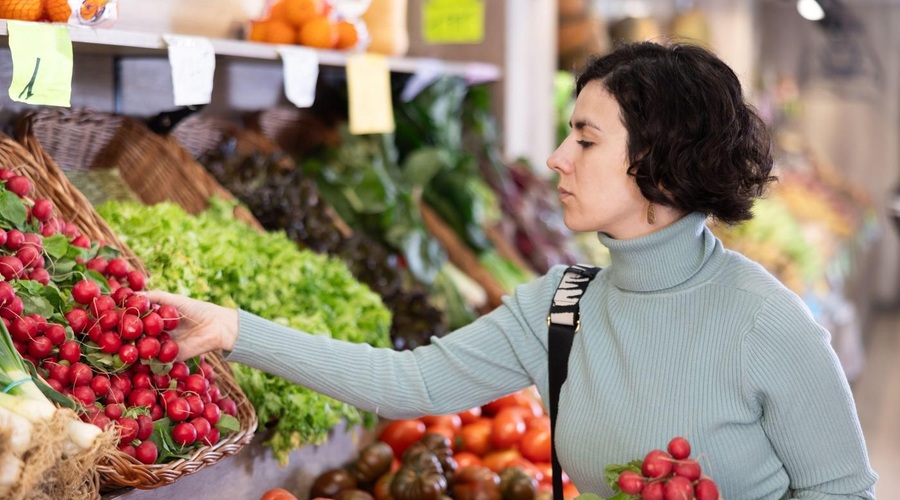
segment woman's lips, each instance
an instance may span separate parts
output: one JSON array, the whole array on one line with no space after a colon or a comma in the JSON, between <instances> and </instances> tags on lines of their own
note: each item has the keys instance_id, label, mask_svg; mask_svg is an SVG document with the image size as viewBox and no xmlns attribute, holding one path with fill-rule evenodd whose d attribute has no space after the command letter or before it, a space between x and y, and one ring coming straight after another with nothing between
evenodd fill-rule
<instances>
[{"instance_id":1,"label":"woman's lips","mask_svg":"<svg viewBox=\"0 0 900 500\"><path fill-rule=\"evenodd\" d=\"M559 199L562 200L572 196L572 193L568 191L561 187L558 187L558 189Z\"/></svg>"}]
</instances>

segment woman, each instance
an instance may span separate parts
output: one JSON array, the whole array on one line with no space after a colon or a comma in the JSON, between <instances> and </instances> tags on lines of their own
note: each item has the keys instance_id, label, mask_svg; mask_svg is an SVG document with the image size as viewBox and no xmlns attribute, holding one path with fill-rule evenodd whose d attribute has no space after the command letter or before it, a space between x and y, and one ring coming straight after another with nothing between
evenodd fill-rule
<instances>
[{"instance_id":1,"label":"woman","mask_svg":"<svg viewBox=\"0 0 900 500\"><path fill-rule=\"evenodd\" d=\"M626 463L680 435L685 436L726 499L817 499L874 498L875 473L871 471L851 392L824 330L816 324L802 301L756 264L726 249L705 226L708 216L728 224L748 220L753 201L772 179L770 145L764 125L744 101L736 74L713 55L699 47L642 43L624 46L590 64L579 78L571 133L547 162L559 178L558 188L567 226L576 231L596 231L611 254L611 264L598 275L581 300L581 329L573 344L557 422L557 447L562 465L579 490L610 496L602 471L610 463ZM559 266L505 298L503 305L469 325L416 351L398 352L301 333L248 314L160 292L150 293L150 299L177 306L187 318L175 334L184 359L216 348L228 351L228 359L262 369L391 419L463 411L534 384L547 401L547 311L565 267Z\"/></svg>"}]
</instances>

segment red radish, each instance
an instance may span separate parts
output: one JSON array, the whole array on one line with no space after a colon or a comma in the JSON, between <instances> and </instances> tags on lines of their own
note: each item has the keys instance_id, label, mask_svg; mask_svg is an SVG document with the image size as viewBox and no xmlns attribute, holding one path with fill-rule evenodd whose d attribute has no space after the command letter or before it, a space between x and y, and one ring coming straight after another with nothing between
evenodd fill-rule
<instances>
[{"instance_id":1,"label":"red radish","mask_svg":"<svg viewBox=\"0 0 900 500\"><path fill-rule=\"evenodd\" d=\"M86 310L76 307L64 315L70 327L77 333L82 333L87 327L90 319Z\"/></svg>"},{"instance_id":2,"label":"red radish","mask_svg":"<svg viewBox=\"0 0 900 500\"><path fill-rule=\"evenodd\" d=\"M158 451L156 446L152 441L146 440L135 448L135 456L141 463L149 465L154 463L158 456Z\"/></svg>"},{"instance_id":3,"label":"red radish","mask_svg":"<svg viewBox=\"0 0 900 500\"><path fill-rule=\"evenodd\" d=\"M212 427L208 435L202 441L203 444L211 446L219 442L220 436L220 432L216 427Z\"/></svg>"},{"instance_id":4,"label":"red radish","mask_svg":"<svg viewBox=\"0 0 900 500\"><path fill-rule=\"evenodd\" d=\"M141 406L152 407L156 402L156 394L154 390L143 388L135 388L128 396L128 400L129 406Z\"/></svg>"},{"instance_id":5,"label":"red radish","mask_svg":"<svg viewBox=\"0 0 900 500\"><path fill-rule=\"evenodd\" d=\"M220 420L222 411L218 405L214 403L206 403L203 410L201 414L211 425L215 426Z\"/></svg>"},{"instance_id":6,"label":"red radish","mask_svg":"<svg viewBox=\"0 0 900 500\"><path fill-rule=\"evenodd\" d=\"M31 182L26 177L19 175L14 175L6 181L6 188L17 195L21 198L27 197L32 188Z\"/></svg>"},{"instance_id":7,"label":"red radish","mask_svg":"<svg viewBox=\"0 0 900 500\"><path fill-rule=\"evenodd\" d=\"M143 414L139 414L136 418L139 428L137 436L137 439L141 440L145 440L149 438L153 431L153 420L147 415Z\"/></svg>"},{"instance_id":8,"label":"red radish","mask_svg":"<svg viewBox=\"0 0 900 500\"><path fill-rule=\"evenodd\" d=\"M209 388L209 382L203 375L199 374L192 374L185 379L185 386L186 390L198 394L202 394L207 392Z\"/></svg>"},{"instance_id":9,"label":"red radish","mask_svg":"<svg viewBox=\"0 0 900 500\"><path fill-rule=\"evenodd\" d=\"M100 338L103 333L103 330L98 323L92 323L88 329L87 334L90 341L95 343L99 343Z\"/></svg>"},{"instance_id":10,"label":"red radish","mask_svg":"<svg viewBox=\"0 0 900 500\"><path fill-rule=\"evenodd\" d=\"M184 421L186 419L190 416L190 404L183 398L177 397L168 402L166 409L166 413L171 420L178 422Z\"/></svg>"},{"instance_id":11,"label":"red radish","mask_svg":"<svg viewBox=\"0 0 900 500\"><path fill-rule=\"evenodd\" d=\"M116 307L116 303L112 297L108 295L100 295L91 301L90 306L90 312L94 318L100 318L104 312L111 311L115 311Z\"/></svg>"},{"instance_id":12,"label":"red radish","mask_svg":"<svg viewBox=\"0 0 900 500\"><path fill-rule=\"evenodd\" d=\"M84 363L80 362L76 362L71 365L69 371L69 383L73 386L81 386L89 384L93 377L90 367Z\"/></svg>"},{"instance_id":13,"label":"red radish","mask_svg":"<svg viewBox=\"0 0 900 500\"><path fill-rule=\"evenodd\" d=\"M12 321L10 328L10 333L14 339L23 342L29 341L37 335L37 326L35 321L31 318L27 316L21 316Z\"/></svg>"},{"instance_id":14,"label":"red radish","mask_svg":"<svg viewBox=\"0 0 900 500\"><path fill-rule=\"evenodd\" d=\"M92 270L96 271L101 274L105 274L108 263L104 258L100 257L96 257L86 262L85 266L88 270Z\"/></svg>"},{"instance_id":15,"label":"red radish","mask_svg":"<svg viewBox=\"0 0 900 500\"><path fill-rule=\"evenodd\" d=\"M120 389L116 387L110 387L105 399L107 404L118 404L126 402L126 397L124 392Z\"/></svg>"},{"instance_id":16,"label":"red radish","mask_svg":"<svg viewBox=\"0 0 900 500\"><path fill-rule=\"evenodd\" d=\"M86 249L91 249L91 244L90 239L83 235L79 235L72 240L72 245L78 247Z\"/></svg>"},{"instance_id":17,"label":"red radish","mask_svg":"<svg viewBox=\"0 0 900 500\"><path fill-rule=\"evenodd\" d=\"M157 357L160 352L161 345L157 339L150 337L144 337L138 340L136 345L138 350L139 356L142 359L151 359Z\"/></svg>"},{"instance_id":18,"label":"red radish","mask_svg":"<svg viewBox=\"0 0 900 500\"><path fill-rule=\"evenodd\" d=\"M664 500L664 490L663 483L658 481L647 483L647 485L643 488L641 495L641 500Z\"/></svg>"},{"instance_id":19,"label":"red radish","mask_svg":"<svg viewBox=\"0 0 900 500\"><path fill-rule=\"evenodd\" d=\"M13 287L9 282L5 281L0 281L0 304L6 304L12 301L16 296L15 291Z\"/></svg>"},{"instance_id":20,"label":"red radish","mask_svg":"<svg viewBox=\"0 0 900 500\"><path fill-rule=\"evenodd\" d=\"M23 266L27 268L34 266L40 256L40 250L32 246L22 246L16 252L16 257L22 262Z\"/></svg>"},{"instance_id":21,"label":"red radish","mask_svg":"<svg viewBox=\"0 0 900 500\"><path fill-rule=\"evenodd\" d=\"M143 325L139 317L133 314L126 314L128 313L122 315L121 319L119 321L118 331L124 340L134 340L141 336L143 332ZM146 359L150 359L143 356Z\"/></svg>"},{"instance_id":22,"label":"red radish","mask_svg":"<svg viewBox=\"0 0 900 500\"><path fill-rule=\"evenodd\" d=\"M675 462L673 469L674 474L685 478L691 481L694 481L700 478L701 474L701 469L700 465L696 460L690 459L683 460L680 460Z\"/></svg>"},{"instance_id":23,"label":"red radish","mask_svg":"<svg viewBox=\"0 0 900 500\"><path fill-rule=\"evenodd\" d=\"M103 311L99 317L99 326L105 330L110 330L114 328L118 325L119 321L119 316L117 312L113 310L107 310Z\"/></svg>"},{"instance_id":24,"label":"red radish","mask_svg":"<svg viewBox=\"0 0 900 500\"><path fill-rule=\"evenodd\" d=\"M88 279L84 279L75 283L72 289L72 296L75 301L81 304L90 304L95 298L99 297L101 292L99 286L94 282Z\"/></svg>"},{"instance_id":25,"label":"red radish","mask_svg":"<svg viewBox=\"0 0 900 500\"><path fill-rule=\"evenodd\" d=\"M642 465L642 474L648 478L659 478L667 476L671 473L673 464L671 456L662 450L651 450L646 456Z\"/></svg>"},{"instance_id":26,"label":"red radish","mask_svg":"<svg viewBox=\"0 0 900 500\"><path fill-rule=\"evenodd\" d=\"M26 241L24 233L15 229L13 229L7 232L7 239L5 245L9 250L13 251L17 251Z\"/></svg>"},{"instance_id":27,"label":"red radish","mask_svg":"<svg viewBox=\"0 0 900 500\"><path fill-rule=\"evenodd\" d=\"M129 365L137 361L138 357L138 352L137 348L132 344L124 344L119 350L118 355L124 364L129 364Z\"/></svg>"},{"instance_id":28,"label":"red radish","mask_svg":"<svg viewBox=\"0 0 900 500\"><path fill-rule=\"evenodd\" d=\"M694 494L692 482L686 478L679 476L674 476L667 480L664 485L664 500L693 500L693 494Z\"/></svg>"},{"instance_id":29,"label":"red radish","mask_svg":"<svg viewBox=\"0 0 900 500\"><path fill-rule=\"evenodd\" d=\"M55 379L49 379L46 381L48 385L49 386L58 392L63 392L64 388L63 383Z\"/></svg>"},{"instance_id":30,"label":"red radish","mask_svg":"<svg viewBox=\"0 0 900 500\"><path fill-rule=\"evenodd\" d=\"M119 443L118 450L123 453L132 457L136 458L136 448L131 444Z\"/></svg>"},{"instance_id":31,"label":"red radish","mask_svg":"<svg viewBox=\"0 0 900 500\"><path fill-rule=\"evenodd\" d=\"M183 446L192 445L197 439L197 430L191 423L183 422L176 425L172 430L172 437L175 442Z\"/></svg>"},{"instance_id":32,"label":"red radish","mask_svg":"<svg viewBox=\"0 0 900 500\"><path fill-rule=\"evenodd\" d=\"M211 364L204 361L201 361L199 365L201 371L203 375L208 381L213 382L216 380L216 374L214 369Z\"/></svg>"},{"instance_id":33,"label":"red radish","mask_svg":"<svg viewBox=\"0 0 900 500\"><path fill-rule=\"evenodd\" d=\"M81 350L80 343L73 341L66 341L59 347L59 358L73 364L79 361L81 356Z\"/></svg>"},{"instance_id":34,"label":"red radish","mask_svg":"<svg viewBox=\"0 0 900 500\"><path fill-rule=\"evenodd\" d=\"M143 325L143 331L145 335L152 337L157 337L163 332L163 321L161 317L158 313L151 311L141 318Z\"/></svg>"},{"instance_id":35,"label":"red radish","mask_svg":"<svg viewBox=\"0 0 900 500\"><path fill-rule=\"evenodd\" d=\"M69 237L74 238L80 236L80 231L78 227L74 224L66 221L61 218L56 219L59 231Z\"/></svg>"},{"instance_id":36,"label":"red radish","mask_svg":"<svg viewBox=\"0 0 900 500\"><path fill-rule=\"evenodd\" d=\"M212 402L218 402L222 397L220 393L220 390L218 386L213 384L214 385L211 385L208 393Z\"/></svg>"},{"instance_id":37,"label":"red radish","mask_svg":"<svg viewBox=\"0 0 900 500\"><path fill-rule=\"evenodd\" d=\"M98 412L93 414L90 418L89 422L100 428L104 430L108 429L111 424L111 420L102 413Z\"/></svg>"},{"instance_id":38,"label":"red radish","mask_svg":"<svg viewBox=\"0 0 900 500\"><path fill-rule=\"evenodd\" d=\"M164 330L169 331L176 329L180 321L180 316L176 308L167 304L165 305L161 305L157 313L162 317Z\"/></svg>"},{"instance_id":39,"label":"red radish","mask_svg":"<svg viewBox=\"0 0 900 500\"><path fill-rule=\"evenodd\" d=\"M16 296L7 304L0 308L0 316L10 320L13 320L18 317L22 315L24 308L24 303L20 297Z\"/></svg>"},{"instance_id":40,"label":"red radish","mask_svg":"<svg viewBox=\"0 0 900 500\"><path fill-rule=\"evenodd\" d=\"M149 300L146 296L134 294L127 298L125 302L125 306L129 313L135 314L135 310L138 316L141 316L150 310L150 304Z\"/></svg>"},{"instance_id":41,"label":"red radish","mask_svg":"<svg viewBox=\"0 0 900 500\"><path fill-rule=\"evenodd\" d=\"M32 208L32 215L38 220L43 222L49 220L52 214L53 210L53 203L46 199L37 199L34 204Z\"/></svg>"},{"instance_id":42,"label":"red radish","mask_svg":"<svg viewBox=\"0 0 900 500\"><path fill-rule=\"evenodd\" d=\"M101 334L98 342L97 342L103 353L112 354L118 353L122 346L122 341L120 336L115 331L106 331Z\"/></svg>"},{"instance_id":43,"label":"red radish","mask_svg":"<svg viewBox=\"0 0 900 500\"><path fill-rule=\"evenodd\" d=\"M189 368L186 363L182 362L174 362L168 374L170 378L181 381L186 379L190 374Z\"/></svg>"},{"instance_id":44,"label":"red radish","mask_svg":"<svg viewBox=\"0 0 900 500\"><path fill-rule=\"evenodd\" d=\"M67 384L69 381L68 376L69 370L69 366L64 364L56 363L50 363L47 368L48 370L48 377L53 380L56 380L63 384Z\"/></svg>"},{"instance_id":45,"label":"red radish","mask_svg":"<svg viewBox=\"0 0 900 500\"><path fill-rule=\"evenodd\" d=\"M197 435L195 440L201 440L205 438L208 434L212 427L210 423L206 419L202 417L198 417L191 420L189 424L193 425L196 430Z\"/></svg>"},{"instance_id":46,"label":"red radish","mask_svg":"<svg viewBox=\"0 0 900 500\"><path fill-rule=\"evenodd\" d=\"M167 407L170 402L176 398L179 397L177 392L174 390L165 390L162 394L160 398L161 402L164 407Z\"/></svg>"},{"instance_id":47,"label":"red radish","mask_svg":"<svg viewBox=\"0 0 900 500\"><path fill-rule=\"evenodd\" d=\"M134 291L130 288L124 286L117 289L112 293L112 297L118 306L124 306L126 301L130 296L134 295Z\"/></svg>"},{"instance_id":48,"label":"red radish","mask_svg":"<svg viewBox=\"0 0 900 500\"><path fill-rule=\"evenodd\" d=\"M49 272L42 268L36 268L27 276L31 280L36 281L44 285L48 285L50 283L51 279Z\"/></svg>"},{"instance_id":49,"label":"red radish","mask_svg":"<svg viewBox=\"0 0 900 500\"><path fill-rule=\"evenodd\" d=\"M190 394L183 397L188 402L190 409L190 413L191 417L201 416L205 404L198 395L194 394Z\"/></svg>"},{"instance_id":50,"label":"red radish","mask_svg":"<svg viewBox=\"0 0 900 500\"><path fill-rule=\"evenodd\" d=\"M7 240L7 233L4 229L0 229L0 246L5 245Z\"/></svg>"},{"instance_id":51,"label":"red radish","mask_svg":"<svg viewBox=\"0 0 900 500\"><path fill-rule=\"evenodd\" d=\"M236 416L237 410L236 403L230 398L224 398L219 400L216 404L219 406L223 413L233 416Z\"/></svg>"},{"instance_id":52,"label":"red radish","mask_svg":"<svg viewBox=\"0 0 900 500\"><path fill-rule=\"evenodd\" d=\"M175 342L170 340L166 340L161 343L157 357L158 360L163 363L168 363L174 361L178 354L179 350L178 346Z\"/></svg>"},{"instance_id":53,"label":"red radish","mask_svg":"<svg viewBox=\"0 0 900 500\"><path fill-rule=\"evenodd\" d=\"M108 261L108 264L106 270L106 274L116 278L121 279L126 278L129 268L127 261L121 258L115 258Z\"/></svg>"},{"instance_id":54,"label":"red radish","mask_svg":"<svg viewBox=\"0 0 900 500\"><path fill-rule=\"evenodd\" d=\"M160 405L156 404L150 408L150 418L155 421L160 419L164 417L164 413L163 409Z\"/></svg>"},{"instance_id":55,"label":"red radish","mask_svg":"<svg viewBox=\"0 0 900 500\"><path fill-rule=\"evenodd\" d=\"M24 270L24 266L20 259L14 256L8 255L4 256L0 256L0 274L7 280L12 280L21 276Z\"/></svg>"},{"instance_id":56,"label":"red radish","mask_svg":"<svg viewBox=\"0 0 900 500\"><path fill-rule=\"evenodd\" d=\"M0 168L0 180L6 181L7 180L17 174L6 168Z\"/></svg>"},{"instance_id":57,"label":"red radish","mask_svg":"<svg viewBox=\"0 0 900 500\"><path fill-rule=\"evenodd\" d=\"M127 371L124 373L117 374L112 376L110 382L112 387L117 389L123 392L124 396L128 396L132 392L133 386L132 388L131 377Z\"/></svg>"},{"instance_id":58,"label":"red radish","mask_svg":"<svg viewBox=\"0 0 900 500\"><path fill-rule=\"evenodd\" d=\"M714 481L708 478L703 478L698 481L694 488L696 497L697 500L720 500L720 495L717 486Z\"/></svg>"},{"instance_id":59,"label":"red radish","mask_svg":"<svg viewBox=\"0 0 900 500\"><path fill-rule=\"evenodd\" d=\"M159 389L168 389L170 382L170 377L165 374L155 374L151 376L153 386Z\"/></svg>"},{"instance_id":60,"label":"red radish","mask_svg":"<svg viewBox=\"0 0 900 500\"><path fill-rule=\"evenodd\" d=\"M150 374L152 370L151 371L151 366L140 363L139 363L132 366L131 369L133 373L145 373Z\"/></svg>"},{"instance_id":61,"label":"red radish","mask_svg":"<svg viewBox=\"0 0 900 500\"><path fill-rule=\"evenodd\" d=\"M42 334L46 331L48 324L47 319L37 313L26 315L35 322L38 334Z\"/></svg>"},{"instance_id":62,"label":"red radish","mask_svg":"<svg viewBox=\"0 0 900 500\"><path fill-rule=\"evenodd\" d=\"M85 385L80 385L73 388L72 390L74 398L81 402L82 404L87 405L93 405L96 400L96 396L89 386Z\"/></svg>"},{"instance_id":63,"label":"red radish","mask_svg":"<svg viewBox=\"0 0 900 500\"><path fill-rule=\"evenodd\" d=\"M146 280L144 274L137 270L133 270L128 272L126 277L129 287L136 291L140 291L145 288Z\"/></svg>"},{"instance_id":64,"label":"red radish","mask_svg":"<svg viewBox=\"0 0 900 500\"><path fill-rule=\"evenodd\" d=\"M147 373L135 373L132 378L132 385L133 389L153 389L151 375Z\"/></svg>"},{"instance_id":65,"label":"red radish","mask_svg":"<svg viewBox=\"0 0 900 500\"><path fill-rule=\"evenodd\" d=\"M621 490L626 494L635 495L641 492L644 486L644 478L639 474L633 471L627 470L621 473L618 479L618 484Z\"/></svg>"},{"instance_id":66,"label":"red radish","mask_svg":"<svg viewBox=\"0 0 900 500\"><path fill-rule=\"evenodd\" d=\"M37 336L28 343L28 353L38 359L42 359L50 355L53 345L51 341L44 336Z\"/></svg>"},{"instance_id":67,"label":"red radish","mask_svg":"<svg viewBox=\"0 0 900 500\"><path fill-rule=\"evenodd\" d=\"M107 404L104 409L104 414L112 420L117 420L123 416L124 410L124 404L115 403L113 404Z\"/></svg>"},{"instance_id":68,"label":"red radish","mask_svg":"<svg viewBox=\"0 0 900 500\"><path fill-rule=\"evenodd\" d=\"M129 443L135 439L139 431L139 425L135 419L128 417L123 417L118 420L118 424L120 428L120 438L121 442Z\"/></svg>"},{"instance_id":69,"label":"red radish","mask_svg":"<svg viewBox=\"0 0 900 500\"><path fill-rule=\"evenodd\" d=\"M682 460L688 458L691 452L691 446L686 438L679 436L672 439L667 446L667 450L672 457L677 460Z\"/></svg>"}]
</instances>

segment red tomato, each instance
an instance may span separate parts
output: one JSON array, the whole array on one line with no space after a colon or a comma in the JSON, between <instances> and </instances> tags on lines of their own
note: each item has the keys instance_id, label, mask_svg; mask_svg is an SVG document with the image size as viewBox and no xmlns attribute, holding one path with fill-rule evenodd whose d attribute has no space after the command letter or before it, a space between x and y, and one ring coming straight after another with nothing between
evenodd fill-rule
<instances>
[{"instance_id":1,"label":"red tomato","mask_svg":"<svg viewBox=\"0 0 900 500\"><path fill-rule=\"evenodd\" d=\"M524 418L519 408L503 408L495 417L492 424L491 433L491 444L498 449L508 448L518 443L525 433L526 427Z\"/></svg>"},{"instance_id":2,"label":"red tomato","mask_svg":"<svg viewBox=\"0 0 900 500\"><path fill-rule=\"evenodd\" d=\"M519 468L533 478L539 483L546 480L542 470L538 468L535 464L523 456L509 463L507 466Z\"/></svg>"},{"instance_id":3,"label":"red tomato","mask_svg":"<svg viewBox=\"0 0 900 500\"><path fill-rule=\"evenodd\" d=\"M569 500L578 497L580 493L575 486L575 485L571 483L564 484L563 489L563 496L565 500Z\"/></svg>"},{"instance_id":4,"label":"red tomato","mask_svg":"<svg viewBox=\"0 0 900 500\"><path fill-rule=\"evenodd\" d=\"M446 437L453 443L456 435L456 431L452 428L446 425L440 424L427 426L425 432L427 434L432 433L436 434L440 434Z\"/></svg>"},{"instance_id":5,"label":"red tomato","mask_svg":"<svg viewBox=\"0 0 900 500\"><path fill-rule=\"evenodd\" d=\"M378 439L389 445L393 450L395 457L401 457L406 448L420 439L425 433L426 426L422 421L411 419L409 420L399 420L393 421L383 428Z\"/></svg>"},{"instance_id":6,"label":"red tomato","mask_svg":"<svg viewBox=\"0 0 900 500\"><path fill-rule=\"evenodd\" d=\"M552 465L549 461L547 462L538 462L534 464L537 469L543 473L545 482L552 482ZM570 482L568 475L563 470L562 475L562 481L564 485Z\"/></svg>"},{"instance_id":7,"label":"red tomato","mask_svg":"<svg viewBox=\"0 0 900 500\"><path fill-rule=\"evenodd\" d=\"M549 429L533 428L526 432L519 443L519 448L523 457L533 462L549 462L551 459L551 441Z\"/></svg>"},{"instance_id":8,"label":"red tomato","mask_svg":"<svg viewBox=\"0 0 900 500\"><path fill-rule=\"evenodd\" d=\"M540 416L528 418L525 419L526 423L526 432L535 429L543 429L549 432L551 427L550 422L549 416L545 415Z\"/></svg>"},{"instance_id":9,"label":"red tomato","mask_svg":"<svg viewBox=\"0 0 900 500\"><path fill-rule=\"evenodd\" d=\"M460 416L456 414L450 414L452 415L432 416L426 416L419 419L428 427L437 426L439 425L447 427L453 430L454 434L458 432L462 426L462 420ZM451 435L450 440L454 439Z\"/></svg>"},{"instance_id":10,"label":"red tomato","mask_svg":"<svg viewBox=\"0 0 900 500\"><path fill-rule=\"evenodd\" d=\"M464 426L460 432L461 442L460 450L469 452L479 456L483 456L490 450L490 438L492 427L492 421L489 419L480 419L474 423Z\"/></svg>"},{"instance_id":11,"label":"red tomato","mask_svg":"<svg viewBox=\"0 0 900 500\"><path fill-rule=\"evenodd\" d=\"M497 399L482 406L482 414L489 416L494 416L502 409L509 406L519 406L521 401L521 395L518 393L514 393Z\"/></svg>"},{"instance_id":12,"label":"red tomato","mask_svg":"<svg viewBox=\"0 0 900 500\"><path fill-rule=\"evenodd\" d=\"M460 415L462 425L467 425L474 422L480 418L482 414L482 409L480 406L469 409L463 412L458 413L459 417Z\"/></svg>"},{"instance_id":13,"label":"red tomato","mask_svg":"<svg viewBox=\"0 0 900 500\"><path fill-rule=\"evenodd\" d=\"M284 489L280 488L276 488L265 491L259 500L297 500L297 497L288 491Z\"/></svg>"},{"instance_id":14,"label":"red tomato","mask_svg":"<svg viewBox=\"0 0 900 500\"><path fill-rule=\"evenodd\" d=\"M482 464L481 460L478 455L474 454L474 453L462 451L463 452L458 452L453 455L454 458L457 462L458 466L457 470L461 470L471 465L480 465Z\"/></svg>"},{"instance_id":15,"label":"red tomato","mask_svg":"<svg viewBox=\"0 0 900 500\"><path fill-rule=\"evenodd\" d=\"M482 464L493 471L498 473L511 464L522 458L518 450L514 449L505 449L507 450L491 451L482 458Z\"/></svg>"}]
</instances>

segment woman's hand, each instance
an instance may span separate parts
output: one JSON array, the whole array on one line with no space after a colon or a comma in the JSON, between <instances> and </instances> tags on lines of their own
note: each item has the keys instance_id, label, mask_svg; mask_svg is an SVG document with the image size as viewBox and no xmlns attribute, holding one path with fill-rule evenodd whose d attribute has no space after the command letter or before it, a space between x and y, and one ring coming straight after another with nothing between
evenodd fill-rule
<instances>
[{"instance_id":1,"label":"woman's hand","mask_svg":"<svg viewBox=\"0 0 900 500\"><path fill-rule=\"evenodd\" d=\"M232 309L183 296L160 291L148 291L146 295L150 301L173 306L181 313L181 319L177 328L170 333L172 338L179 346L178 360L182 361L207 352L219 349L232 350L237 339L238 325L238 312Z\"/></svg>"}]
</instances>

